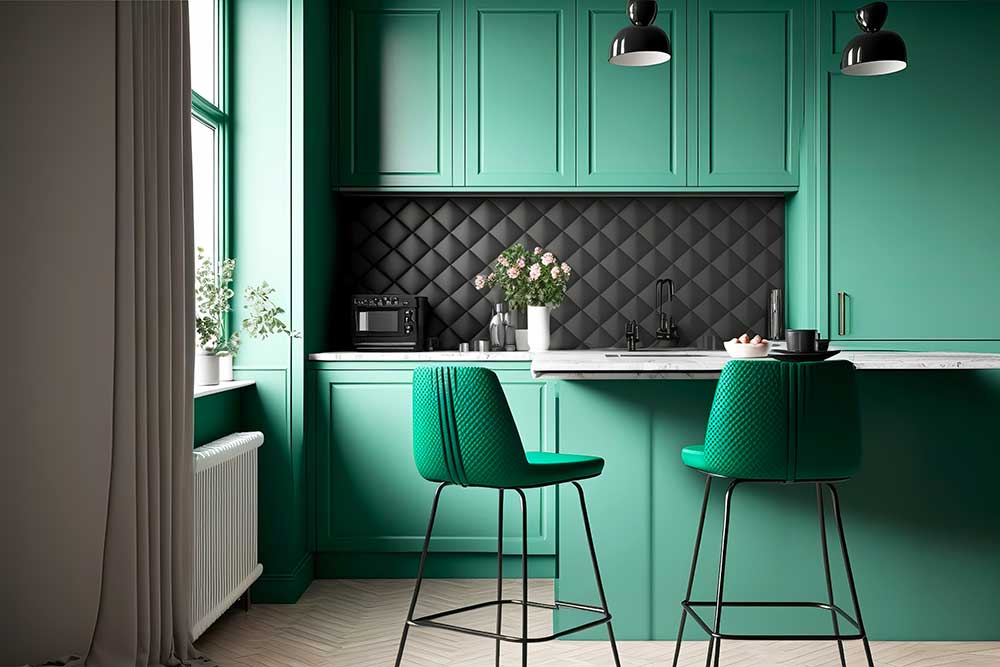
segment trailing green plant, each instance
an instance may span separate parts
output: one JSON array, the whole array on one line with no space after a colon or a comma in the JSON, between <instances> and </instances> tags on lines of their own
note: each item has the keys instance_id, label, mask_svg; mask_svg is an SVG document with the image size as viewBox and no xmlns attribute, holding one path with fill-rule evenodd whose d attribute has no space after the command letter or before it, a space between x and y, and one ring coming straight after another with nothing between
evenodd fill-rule
<instances>
[{"instance_id":1,"label":"trailing green plant","mask_svg":"<svg viewBox=\"0 0 1000 667\"><path fill-rule=\"evenodd\" d=\"M233 280L236 263L234 259L224 259L216 269L210 258L204 257L204 248L198 247L195 277L195 296L196 306L195 329L199 348L209 352L236 355L239 347L239 332L228 333L228 315L231 311L230 300L235 295L230 286Z\"/></svg>"},{"instance_id":2,"label":"trailing green plant","mask_svg":"<svg viewBox=\"0 0 1000 667\"><path fill-rule=\"evenodd\" d=\"M554 254L539 247L530 252L521 244L515 244L502 252L497 259L495 268L487 275L477 275L474 280L475 287L480 290L487 289L499 285L504 292L507 303L513 308L522 308L526 306L559 306L564 299L566 288L572 272L568 264L559 261Z\"/></svg>"},{"instance_id":3,"label":"trailing green plant","mask_svg":"<svg viewBox=\"0 0 1000 667\"><path fill-rule=\"evenodd\" d=\"M293 338L301 338L301 333L288 327L279 317L286 312L273 301L272 297L276 290L263 281L259 286L246 288L244 294L248 316L242 320L243 327L249 336L256 339L262 339L275 334L285 334Z\"/></svg>"},{"instance_id":4,"label":"trailing green plant","mask_svg":"<svg viewBox=\"0 0 1000 667\"><path fill-rule=\"evenodd\" d=\"M217 268L210 259L204 256L204 249L198 246L195 279L196 314L195 321L195 331L199 348L216 354L236 356L240 346L240 331L229 332L229 315L232 311L230 302L235 293L231 288L236 267L236 260L229 258L222 260ZM260 340L276 334L285 334L296 339L301 336L300 332L290 329L280 318L285 312L273 299L275 291L266 281L256 286L247 287L243 293L247 314L242 323L244 330L253 338Z\"/></svg>"}]
</instances>

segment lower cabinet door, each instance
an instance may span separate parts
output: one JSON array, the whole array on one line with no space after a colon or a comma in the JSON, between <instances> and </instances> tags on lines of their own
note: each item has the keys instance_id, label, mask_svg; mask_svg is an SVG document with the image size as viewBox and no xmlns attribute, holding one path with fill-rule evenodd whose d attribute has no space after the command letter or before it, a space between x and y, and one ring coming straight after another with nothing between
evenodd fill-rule
<instances>
[{"instance_id":1,"label":"lower cabinet door","mask_svg":"<svg viewBox=\"0 0 1000 667\"><path fill-rule=\"evenodd\" d=\"M379 552L420 552L436 485L423 479L417 472L412 455L412 415L411 370L313 371L313 434L316 449L317 479L317 546L320 551ZM465 552L496 552L497 491L454 486L443 491L431 546L434 551ZM498 372L526 451L554 451L554 438L547 434L552 427L555 402L548 384L533 380L527 370ZM529 549L532 554L555 554L555 496L553 488L525 490L529 507ZM505 500L505 552L520 553L520 505L516 494L510 492Z\"/></svg>"}]
</instances>

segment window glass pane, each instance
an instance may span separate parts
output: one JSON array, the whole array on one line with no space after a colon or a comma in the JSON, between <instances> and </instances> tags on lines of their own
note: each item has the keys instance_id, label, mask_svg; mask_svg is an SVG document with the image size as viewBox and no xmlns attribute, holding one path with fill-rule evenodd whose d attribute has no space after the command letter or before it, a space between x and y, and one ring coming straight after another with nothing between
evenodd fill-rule
<instances>
[{"instance_id":1,"label":"window glass pane","mask_svg":"<svg viewBox=\"0 0 1000 667\"><path fill-rule=\"evenodd\" d=\"M215 129L192 116L192 162L193 184L194 224L195 246L203 248L205 256L214 260L216 250L218 225L217 220L218 209L217 200L217 159Z\"/></svg>"},{"instance_id":2,"label":"window glass pane","mask_svg":"<svg viewBox=\"0 0 1000 667\"><path fill-rule=\"evenodd\" d=\"M191 73L192 89L213 104L218 104L216 98L217 60L217 0L189 0L190 37L191 51Z\"/></svg>"}]
</instances>

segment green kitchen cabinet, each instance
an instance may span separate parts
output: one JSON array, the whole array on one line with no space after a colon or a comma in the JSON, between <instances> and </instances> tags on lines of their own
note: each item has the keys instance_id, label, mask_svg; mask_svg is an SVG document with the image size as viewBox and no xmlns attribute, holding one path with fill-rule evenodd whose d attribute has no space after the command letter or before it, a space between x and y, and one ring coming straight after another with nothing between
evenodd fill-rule
<instances>
[{"instance_id":1,"label":"green kitchen cabinet","mask_svg":"<svg viewBox=\"0 0 1000 667\"><path fill-rule=\"evenodd\" d=\"M621 67L608 62L609 47L616 33L628 23L621 0L580 0L577 5L577 185L582 186L668 187L687 185L687 75L690 59L686 36L687 14L685 0L664 0L660 2L656 25L665 30L671 40L673 56L666 64L647 67Z\"/></svg>"},{"instance_id":2,"label":"green kitchen cabinet","mask_svg":"<svg viewBox=\"0 0 1000 667\"><path fill-rule=\"evenodd\" d=\"M341 184L347 186L453 186L453 67L452 54L454 14L452 0L352 0L342 4L340 12L339 47L339 158Z\"/></svg>"},{"instance_id":3,"label":"green kitchen cabinet","mask_svg":"<svg viewBox=\"0 0 1000 667\"><path fill-rule=\"evenodd\" d=\"M804 49L803 42L803 4L799 0L703 0L698 5L697 31L698 37L697 85L698 145L697 185L703 187L752 187L782 189L798 185L799 143L803 118Z\"/></svg>"},{"instance_id":4,"label":"green kitchen cabinet","mask_svg":"<svg viewBox=\"0 0 1000 667\"><path fill-rule=\"evenodd\" d=\"M1000 275L997 268L1000 245L996 208L997 174L1000 170L1000 135L996 128L1000 89L992 82L1000 62L995 29L1000 23L1000 3L892 2L887 27L903 36L909 56L908 67L898 74L875 77L851 77L840 74L837 56L845 43L859 31L853 20L853 2L825 2L823 8L824 86L827 92L829 144L822 173L828 193L825 205L829 242L828 325L834 338L845 340L1000 340L1000 315L993 289ZM840 292L844 293L841 319Z\"/></svg>"},{"instance_id":5,"label":"green kitchen cabinet","mask_svg":"<svg viewBox=\"0 0 1000 667\"><path fill-rule=\"evenodd\" d=\"M311 372L312 425L316 459L316 494L317 550L321 552L391 553L420 552L436 485L423 479L416 470L412 453L412 370L415 364L375 362L376 367L330 362ZM431 546L434 552L496 553L497 491L455 488L443 492ZM525 448L532 451L555 451L555 399L551 383L533 380L527 364L494 364L512 410ZM533 555L555 554L555 494L553 488L525 490L529 504L529 549ZM505 553L520 553L520 507L515 493L505 498Z\"/></svg>"},{"instance_id":6,"label":"green kitchen cabinet","mask_svg":"<svg viewBox=\"0 0 1000 667\"><path fill-rule=\"evenodd\" d=\"M567 188L575 185L575 24L574 0L467 0L466 5L465 112L465 186L510 186Z\"/></svg>"}]
</instances>

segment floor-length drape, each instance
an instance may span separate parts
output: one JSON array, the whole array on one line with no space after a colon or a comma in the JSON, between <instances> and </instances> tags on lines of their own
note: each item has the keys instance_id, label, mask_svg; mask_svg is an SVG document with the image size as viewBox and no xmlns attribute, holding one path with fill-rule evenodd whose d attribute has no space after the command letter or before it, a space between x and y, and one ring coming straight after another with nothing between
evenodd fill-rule
<instances>
[{"instance_id":1,"label":"floor-length drape","mask_svg":"<svg viewBox=\"0 0 1000 667\"><path fill-rule=\"evenodd\" d=\"M117 3L117 127L114 384L112 461L101 592L96 626L86 665L96 667L170 665L191 658L190 587L192 564L192 524L193 246L188 13L186 2L121 2Z\"/></svg>"}]
</instances>

